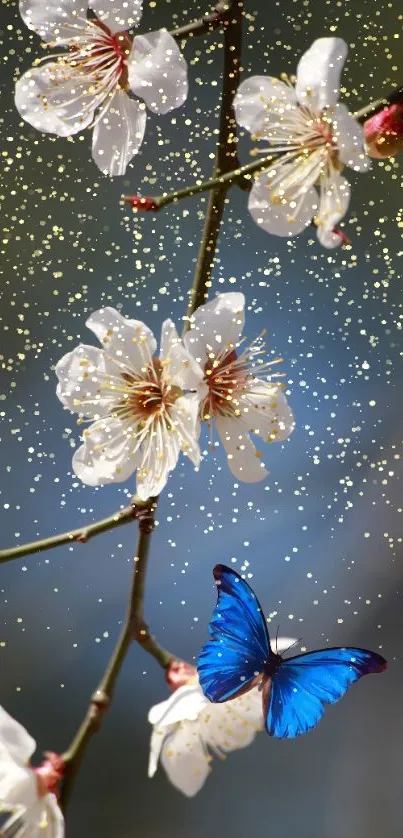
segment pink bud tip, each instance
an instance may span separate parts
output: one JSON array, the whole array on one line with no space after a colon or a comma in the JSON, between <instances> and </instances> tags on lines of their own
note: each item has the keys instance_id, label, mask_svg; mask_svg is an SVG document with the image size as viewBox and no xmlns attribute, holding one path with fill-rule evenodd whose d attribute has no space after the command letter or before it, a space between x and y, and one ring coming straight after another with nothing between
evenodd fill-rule
<instances>
[{"instance_id":1,"label":"pink bud tip","mask_svg":"<svg viewBox=\"0 0 403 838\"><path fill-rule=\"evenodd\" d=\"M398 104L389 105L379 112L364 122L364 131L367 153L374 158L386 158L395 155L403 149L403 103L396 103Z\"/></svg>"},{"instance_id":2,"label":"pink bud tip","mask_svg":"<svg viewBox=\"0 0 403 838\"><path fill-rule=\"evenodd\" d=\"M45 752L45 759L39 767L33 769L37 776L38 790L39 797L51 792L58 796L58 786L64 775L65 769L65 764L61 756L53 752Z\"/></svg>"},{"instance_id":3,"label":"pink bud tip","mask_svg":"<svg viewBox=\"0 0 403 838\"><path fill-rule=\"evenodd\" d=\"M172 691L174 691L180 687L183 686L197 678L197 669L187 662L180 660L172 660L167 669L166 676L166 680Z\"/></svg>"},{"instance_id":4,"label":"pink bud tip","mask_svg":"<svg viewBox=\"0 0 403 838\"><path fill-rule=\"evenodd\" d=\"M344 232L335 227L331 230L333 231L331 232L340 237L341 241L341 246L350 245L351 241Z\"/></svg>"},{"instance_id":5,"label":"pink bud tip","mask_svg":"<svg viewBox=\"0 0 403 838\"><path fill-rule=\"evenodd\" d=\"M134 209L137 211L157 211L159 208L158 204L153 198L149 197L143 197L139 195L133 196L127 195L129 196L123 196L123 200L130 205Z\"/></svg>"}]
</instances>

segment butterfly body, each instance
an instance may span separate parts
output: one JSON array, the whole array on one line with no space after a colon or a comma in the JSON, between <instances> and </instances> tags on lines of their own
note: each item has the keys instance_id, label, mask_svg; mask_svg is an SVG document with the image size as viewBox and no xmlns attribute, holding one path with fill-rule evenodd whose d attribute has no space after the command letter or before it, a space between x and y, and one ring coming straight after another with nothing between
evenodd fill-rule
<instances>
[{"instance_id":1,"label":"butterfly body","mask_svg":"<svg viewBox=\"0 0 403 838\"><path fill-rule=\"evenodd\" d=\"M210 638L201 651L198 661L198 671L201 687L211 702L227 701L258 685L262 694L263 712L267 733L278 738L294 738L314 728L322 716L326 705L337 702L352 684L364 675L384 670L387 664L383 657L374 652L353 647L335 647L303 654L290 658L284 658L272 650L266 622L258 600L249 585L234 570L218 564L213 571L218 591L218 599L210 624Z\"/></svg>"}]
</instances>

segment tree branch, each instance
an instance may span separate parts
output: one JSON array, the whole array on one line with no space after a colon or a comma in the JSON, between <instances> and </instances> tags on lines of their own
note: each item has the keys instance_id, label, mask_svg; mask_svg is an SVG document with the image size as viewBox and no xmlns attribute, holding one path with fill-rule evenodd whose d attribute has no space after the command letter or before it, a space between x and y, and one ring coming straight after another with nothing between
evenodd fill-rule
<instances>
[{"instance_id":1,"label":"tree branch","mask_svg":"<svg viewBox=\"0 0 403 838\"><path fill-rule=\"evenodd\" d=\"M228 0L229 12L227 25L224 34L224 56L223 81L219 127L219 135L214 166L213 179L239 168L236 145L236 133L237 129L232 102L239 84L241 52L243 0ZM211 282L211 275L213 267L226 196L230 182L214 184L210 194L202 237L184 328L185 333L189 327L192 314L206 300Z\"/></svg>"},{"instance_id":2,"label":"tree branch","mask_svg":"<svg viewBox=\"0 0 403 838\"><path fill-rule=\"evenodd\" d=\"M110 705L118 676L130 645L134 639L166 669L174 657L159 645L151 635L144 620L143 607L150 541L158 498L153 498L137 514L139 525L139 534L133 571L132 585L128 610L124 626L104 675L92 698L85 717L68 749L62 757L67 768L61 791L61 805L65 810L88 742L101 725L105 712ZM227 0L228 17L225 31L223 85L219 133L214 170L214 178L237 166L236 145L236 126L231 102L239 80L241 40L242 2ZM228 184L215 185L210 195L189 304L184 332L188 327L191 316L207 295L214 259Z\"/></svg>"},{"instance_id":3,"label":"tree branch","mask_svg":"<svg viewBox=\"0 0 403 838\"><path fill-rule=\"evenodd\" d=\"M100 728L112 700L115 687L122 665L132 641L136 639L148 653L154 657L162 667L166 668L174 657L160 646L150 634L143 616L143 603L150 539L149 537L154 525L154 514L156 503L153 499L148 506L139 514L139 537L133 565L132 583L128 609L125 622L111 658L102 679L92 697L87 712L68 749L62 756L65 767L64 779L62 783L60 798L61 808L65 810L86 748L91 738Z\"/></svg>"}]
</instances>

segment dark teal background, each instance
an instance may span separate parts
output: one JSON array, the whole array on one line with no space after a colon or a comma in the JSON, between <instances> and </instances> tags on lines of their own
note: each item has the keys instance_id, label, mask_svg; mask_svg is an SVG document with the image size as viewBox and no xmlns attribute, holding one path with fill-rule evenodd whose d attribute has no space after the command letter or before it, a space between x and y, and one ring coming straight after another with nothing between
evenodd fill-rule
<instances>
[{"instance_id":1,"label":"dark teal background","mask_svg":"<svg viewBox=\"0 0 403 838\"><path fill-rule=\"evenodd\" d=\"M402 792L402 497L401 486L402 393L401 160L374 165L369 175L346 172L352 185L352 201L344 228L352 243L351 249L322 250L310 230L290 242L261 233L247 212L245 195L234 188L229 197L214 277L214 291L243 290L248 305L246 334L251 337L266 327L269 350L282 355L298 427L287 443L263 450L270 478L254 486L234 484L221 449L207 455L197 475L183 459L162 497L152 547L146 602L146 616L162 644L190 661L203 643L215 595L211 573L214 563L236 560L235 569L247 568L267 613L275 611L272 630L301 637L308 648L347 643L374 648L391 661L385 675L362 680L310 735L291 742L272 741L262 733L250 747L218 763L199 797L189 801L171 788L162 772L148 781L148 706L168 696L160 669L136 646L129 653L105 727L87 752L69 812L67 833L75 838L206 838L219 835L289 838L402 838ZM156 215L134 216L118 203L121 192L161 193L210 174L217 122L222 50L219 33L188 42L183 50L190 65L190 93L186 106L166 117L149 116L145 145L123 179L108 180L91 161L89 131L71 141L41 135L19 120L12 101L13 80L41 51L38 39L24 27L14 2L0 6L3 53L1 69L2 234L1 373L2 452L1 461L2 547L20 543L99 519L126 504L134 483L95 490L81 485L71 472L72 443L77 444L80 430L56 398L53 365L80 340L94 342L84 323L89 312L105 304L121 307L126 315L144 319L158 334L163 318L172 315L179 325L185 310L206 204L205 198L187 200ZM89 542L16 561L1 567L1 702L26 725L42 749L64 749L75 731L113 648L125 610L137 528L128 525ZM252 74L294 72L298 57L317 36L338 34L350 43L343 99L355 110L403 81L401 3L352 0L343 3L246 1L243 79ZM188 22L209 7L195 0L158 1L152 10L146 1L141 31ZM240 158L248 163L250 140L241 137Z\"/></svg>"}]
</instances>

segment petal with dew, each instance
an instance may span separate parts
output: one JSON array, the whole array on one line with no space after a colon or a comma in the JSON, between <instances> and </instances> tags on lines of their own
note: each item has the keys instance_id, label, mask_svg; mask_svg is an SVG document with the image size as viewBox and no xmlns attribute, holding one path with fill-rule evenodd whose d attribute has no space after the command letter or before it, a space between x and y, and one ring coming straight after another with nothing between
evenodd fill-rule
<instances>
[{"instance_id":1,"label":"petal with dew","mask_svg":"<svg viewBox=\"0 0 403 838\"><path fill-rule=\"evenodd\" d=\"M195 468L198 468L200 464L200 449L198 441L200 434L199 409L200 402L199 393L194 394L187 394L177 399L170 409L170 416L172 423L180 437L181 443L181 449L184 454L188 456Z\"/></svg>"},{"instance_id":2,"label":"petal with dew","mask_svg":"<svg viewBox=\"0 0 403 838\"><path fill-rule=\"evenodd\" d=\"M304 185L304 172L300 176L293 163L287 163L272 169L271 173L265 172L256 179L249 196L248 207L250 213L256 224L270 234L286 237L291 237L299 234L310 224L318 208L318 196L314 187L310 185L310 177ZM273 179L280 167L283 177L274 190L273 186ZM287 180L291 183L282 191Z\"/></svg>"},{"instance_id":3,"label":"petal with dew","mask_svg":"<svg viewBox=\"0 0 403 838\"><path fill-rule=\"evenodd\" d=\"M242 424L238 418L231 418L218 415L216 418L216 425L219 436L227 454L229 468L234 476L241 481L251 483L258 482L264 479L268 473L258 456L256 449L249 437L248 433L243 430Z\"/></svg>"},{"instance_id":4,"label":"petal with dew","mask_svg":"<svg viewBox=\"0 0 403 838\"><path fill-rule=\"evenodd\" d=\"M63 356L56 365L55 371L59 381L56 392L58 397L64 406L74 412L92 419L97 419L107 415L112 404L116 403L117 397L113 390L115 384L116 368L106 357L104 351L93 346L80 344L72 351Z\"/></svg>"},{"instance_id":5,"label":"petal with dew","mask_svg":"<svg viewBox=\"0 0 403 838\"><path fill-rule=\"evenodd\" d=\"M62 137L69 137L83 130L91 124L96 106L94 99L94 83L92 78L77 74L75 69L63 64L52 62L37 68L33 68L28 71L17 81L15 91L15 105L21 117L36 129L44 133L50 133Z\"/></svg>"},{"instance_id":6,"label":"petal with dew","mask_svg":"<svg viewBox=\"0 0 403 838\"><path fill-rule=\"evenodd\" d=\"M348 209L350 198L350 186L347 180L334 169L330 177L321 183L320 194L319 209L315 221L317 228L317 235L318 239L322 245L328 248L334 248L341 244L342 239L338 234L333 232L333 228L344 216Z\"/></svg>"},{"instance_id":7,"label":"petal with dew","mask_svg":"<svg viewBox=\"0 0 403 838\"><path fill-rule=\"evenodd\" d=\"M86 326L95 334L109 357L120 367L132 372L144 370L149 364L156 350L157 344L152 332L143 322L123 317L118 311L111 307L105 307L92 313L86 322Z\"/></svg>"},{"instance_id":8,"label":"petal with dew","mask_svg":"<svg viewBox=\"0 0 403 838\"><path fill-rule=\"evenodd\" d=\"M348 52L347 44L340 38L326 37L315 40L311 46L300 59L297 69L296 94L298 101L301 105L309 106L313 111L320 112L326 107L336 104L339 98L340 78Z\"/></svg>"},{"instance_id":9,"label":"petal with dew","mask_svg":"<svg viewBox=\"0 0 403 838\"><path fill-rule=\"evenodd\" d=\"M241 419L251 433L255 433L267 442L281 442L288 438L294 429L295 425L294 416L281 387L276 384L256 379L241 402Z\"/></svg>"},{"instance_id":10,"label":"petal with dew","mask_svg":"<svg viewBox=\"0 0 403 838\"><path fill-rule=\"evenodd\" d=\"M220 294L214 299L196 309L191 319L191 327L184 337L184 343L186 348L197 361L202 364L203 369L209 354L217 355L227 348L235 348L239 341L243 331L245 319L244 309L245 305L245 298L242 293L234 292Z\"/></svg>"},{"instance_id":11,"label":"petal with dew","mask_svg":"<svg viewBox=\"0 0 403 838\"><path fill-rule=\"evenodd\" d=\"M275 103L277 110L280 105L286 110L296 104L296 98L294 88L273 77L254 76L241 83L235 96L233 105L237 123L251 133L261 132L264 136L264 128L266 121L270 121L270 111Z\"/></svg>"},{"instance_id":12,"label":"petal with dew","mask_svg":"<svg viewBox=\"0 0 403 838\"><path fill-rule=\"evenodd\" d=\"M199 722L188 722L175 726L172 731L168 733L164 740L160 760L169 780L174 787L187 797L193 797L200 791L211 771L211 758L207 753L200 734Z\"/></svg>"},{"instance_id":13,"label":"petal with dew","mask_svg":"<svg viewBox=\"0 0 403 838\"><path fill-rule=\"evenodd\" d=\"M181 439L178 429L173 422L164 418L155 418L152 423L141 447L141 462L137 472L136 479L137 493L142 501L159 495L166 484L170 473L176 467L181 447Z\"/></svg>"},{"instance_id":14,"label":"petal with dew","mask_svg":"<svg viewBox=\"0 0 403 838\"><path fill-rule=\"evenodd\" d=\"M111 416L94 422L83 434L83 443L73 456L72 466L75 473L86 485L95 486L111 483L118 483L123 482L131 476L139 465L141 460L136 427Z\"/></svg>"},{"instance_id":15,"label":"petal with dew","mask_svg":"<svg viewBox=\"0 0 403 838\"><path fill-rule=\"evenodd\" d=\"M19 11L21 16L28 28L34 31L45 41L57 41L59 36L63 38L63 24L76 22L77 17L85 19L87 12L87 4L86 0L19 0Z\"/></svg>"},{"instance_id":16,"label":"petal with dew","mask_svg":"<svg viewBox=\"0 0 403 838\"><path fill-rule=\"evenodd\" d=\"M337 104L332 110L331 114L334 138L336 139L340 158L344 164L355 170L364 172L369 170L371 166L371 161L365 150L365 141L363 128L352 115L344 104Z\"/></svg>"},{"instance_id":17,"label":"petal with dew","mask_svg":"<svg viewBox=\"0 0 403 838\"><path fill-rule=\"evenodd\" d=\"M177 332L175 325L171 319L167 319L162 323L160 350L160 358L164 364L164 369L174 385L186 390L193 390L198 388L203 378L203 371L191 354L187 351L182 341Z\"/></svg>"},{"instance_id":18,"label":"petal with dew","mask_svg":"<svg viewBox=\"0 0 403 838\"><path fill-rule=\"evenodd\" d=\"M121 176L125 174L128 164L139 151L144 137L146 122L146 113L145 106L141 103L128 97L124 90L118 89L112 94L108 107L96 122L94 127L92 145L92 156L95 163L104 174L112 176Z\"/></svg>"},{"instance_id":19,"label":"petal with dew","mask_svg":"<svg viewBox=\"0 0 403 838\"><path fill-rule=\"evenodd\" d=\"M99 19L105 24L112 33L130 29L130 28L139 24L142 14L142 10L143 0L89 0L89 5L96 14Z\"/></svg>"},{"instance_id":20,"label":"petal with dew","mask_svg":"<svg viewBox=\"0 0 403 838\"><path fill-rule=\"evenodd\" d=\"M128 61L128 73L130 90L144 100L151 111L160 114L164 114L182 105L186 99L188 93L187 64L176 42L166 29L162 29L148 34L134 37L131 51Z\"/></svg>"}]
</instances>

